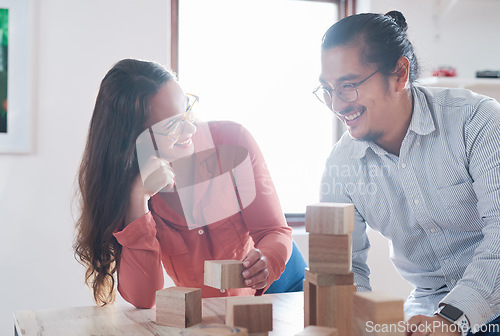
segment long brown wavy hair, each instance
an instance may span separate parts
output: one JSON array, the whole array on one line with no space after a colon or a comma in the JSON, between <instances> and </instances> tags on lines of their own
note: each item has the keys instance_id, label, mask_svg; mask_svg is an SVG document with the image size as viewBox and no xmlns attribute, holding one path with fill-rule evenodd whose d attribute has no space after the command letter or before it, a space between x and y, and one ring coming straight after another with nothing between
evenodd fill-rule
<instances>
[{"instance_id":1,"label":"long brown wavy hair","mask_svg":"<svg viewBox=\"0 0 500 336\"><path fill-rule=\"evenodd\" d=\"M76 223L76 237L73 245L76 259L86 267L85 282L92 290L95 302L101 305L114 302L116 295L115 273L119 263L121 247L112 234L122 226L129 201L129 195L133 181L139 173L135 143L137 138L144 129L150 108L150 98L158 92L174 75L163 67L155 63L129 59L124 59L115 64L102 80L91 120L86 144L78 174L78 194L81 213Z\"/></svg>"}]
</instances>

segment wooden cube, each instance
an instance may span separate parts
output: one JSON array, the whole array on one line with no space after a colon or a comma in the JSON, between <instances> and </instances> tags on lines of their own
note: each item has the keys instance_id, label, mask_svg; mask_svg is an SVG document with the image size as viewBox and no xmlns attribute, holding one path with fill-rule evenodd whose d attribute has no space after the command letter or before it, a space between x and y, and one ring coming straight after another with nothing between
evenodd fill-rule
<instances>
[{"instance_id":1,"label":"wooden cube","mask_svg":"<svg viewBox=\"0 0 500 336\"><path fill-rule=\"evenodd\" d=\"M338 330L334 328L331 328L319 326L313 326L311 325L306 327L303 331L296 335L297 336L339 336Z\"/></svg>"},{"instance_id":2,"label":"wooden cube","mask_svg":"<svg viewBox=\"0 0 500 336\"><path fill-rule=\"evenodd\" d=\"M351 273L352 261L352 239L351 234L343 235L335 235L317 234L309 233L309 267L311 272L318 273L341 274L347 274Z\"/></svg>"},{"instance_id":3,"label":"wooden cube","mask_svg":"<svg viewBox=\"0 0 500 336\"><path fill-rule=\"evenodd\" d=\"M306 231L310 233L321 234L340 234L340 235L352 233L354 229L354 205L347 203L317 203L306 207L306 215L305 221Z\"/></svg>"},{"instance_id":4,"label":"wooden cube","mask_svg":"<svg viewBox=\"0 0 500 336\"><path fill-rule=\"evenodd\" d=\"M222 324L202 324L186 329L186 336L222 336L231 335L244 336L248 336L248 329L239 327L234 327Z\"/></svg>"},{"instance_id":5,"label":"wooden cube","mask_svg":"<svg viewBox=\"0 0 500 336\"><path fill-rule=\"evenodd\" d=\"M309 268L305 268L305 279L311 283L317 286L343 285L350 285L354 284L354 275L351 271L347 274L336 274L320 273L310 272Z\"/></svg>"},{"instance_id":6,"label":"wooden cube","mask_svg":"<svg viewBox=\"0 0 500 336\"><path fill-rule=\"evenodd\" d=\"M404 300L395 297L384 293L371 291L373 292L360 292L355 294L353 298L353 303L356 316L364 319L373 321L377 323L382 322L387 322L404 320Z\"/></svg>"},{"instance_id":7,"label":"wooden cube","mask_svg":"<svg viewBox=\"0 0 500 336\"><path fill-rule=\"evenodd\" d=\"M373 335L376 336L405 336L404 328L404 300L378 292L360 292L353 295L353 330L355 336ZM373 329L376 324L378 329Z\"/></svg>"},{"instance_id":8,"label":"wooden cube","mask_svg":"<svg viewBox=\"0 0 500 336\"><path fill-rule=\"evenodd\" d=\"M202 313L202 294L201 289L197 288L175 287L169 287L156 292L156 321L158 324L168 326L180 328L186 328L201 323Z\"/></svg>"},{"instance_id":9,"label":"wooden cube","mask_svg":"<svg viewBox=\"0 0 500 336\"><path fill-rule=\"evenodd\" d=\"M304 326L315 325L338 329L339 335L351 335L352 331L352 299L353 295L356 291L356 285L341 285L317 286L304 279Z\"/></svg>"},{"instance_id":10,"label":"wooden cube","mask_svg":"<svg viewBox=\"0 0 500 336\"><path fill-rule=\"evenodd\" d=\"M352 335L352 327L353 295L356 291L356 285L335 285L331 286L316 286L316 297L316 325L329 327L338 329L339 335Z\"/></svg>"},{"instance_id":11,"label":"wooden cube","mask_svg":"<svg viewBox=\"0 0 500 336\"><path fill-rule=\"evenodd\" d=\"M242 262L238 260L205 260L204 265L204 284L208 286L220 289L238 288L242 288L246 287L242 273L245 269Z\"/></svg>"},{"instance_id":12,"label":"wooden cube","mask_svg":"<svg viewBox=\"0 0 500 336\"><path fill-rule=\"evenodd\" d=\"M246 328L250 334L257 333L261 333L266 334L273 329L273 324L272 303L266 298L262 296L242 296L238 297L228 297L226 300L226 324L230 326L236 326Z\"/></svg>"},{"instance_id":13,"label":"wooden cube","mask_svg":"<svg viewBox=\"0 0 500 336\"><path fill-rule=\"evenodd\" d=\"M316 296L317 298L316 290L317 286L313 284L306 280L303 280L304 304L304 326L306 327L312 325L316 325L317 318L316 313Z\"/></svg>"}]
</instances>

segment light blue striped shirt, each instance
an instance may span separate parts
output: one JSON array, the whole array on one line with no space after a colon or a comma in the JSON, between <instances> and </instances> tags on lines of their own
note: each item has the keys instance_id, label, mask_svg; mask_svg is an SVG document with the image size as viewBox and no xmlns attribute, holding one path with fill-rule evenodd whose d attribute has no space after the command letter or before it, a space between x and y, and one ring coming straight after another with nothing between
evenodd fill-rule
<instances>
[{"instance_id":1,"label":"light blue striped shirt","mask_svg":"<svg viewBox=\"0 0 500 336\"><path fill-rule=\"evenodd\" d=\"M392 260L400 275L416 287L405 304L405 313L409 315L432 315L440 302L451 304L466 313L472 326L483 324L500 313L500 104L493 99L460 89L426 88L417 86L412 89L414 104L412 119L401 147L399 157L389 153L374 143L352 139L347 132L334 147L327 162L321 185L321 201L351 203L355 204L355 228L353 234L353 269L358 290L370 290L369 269L366 264L367 252L370 246L366 233L366 224L389 239Z\"/></svg>"}]
</instances>

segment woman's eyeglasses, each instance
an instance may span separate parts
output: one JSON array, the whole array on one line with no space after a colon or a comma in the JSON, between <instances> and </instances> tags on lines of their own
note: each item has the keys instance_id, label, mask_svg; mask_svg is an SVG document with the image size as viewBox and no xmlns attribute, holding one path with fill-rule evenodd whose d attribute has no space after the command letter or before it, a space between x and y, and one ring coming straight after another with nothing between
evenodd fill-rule
<instances>
[{"instance_id":1,"label":"woman's eyeglasses","mask_svg":"<svg viewBox=\"0 0 500 336\"><path fill-rule=\"evenodd\" d=\"M195 110L196 105L199 101L199 97L196 95L187 93L186 96L188 100L186 111L182 114L169 118L163 122L165 124L154 125L155 130L153 132L153 128L149 129L150 133L160 135L166 136L170 141L174 143L178 140L181 135L183 131L185 122L194 123L196 119Z\"/></svg>"}]
</instances>

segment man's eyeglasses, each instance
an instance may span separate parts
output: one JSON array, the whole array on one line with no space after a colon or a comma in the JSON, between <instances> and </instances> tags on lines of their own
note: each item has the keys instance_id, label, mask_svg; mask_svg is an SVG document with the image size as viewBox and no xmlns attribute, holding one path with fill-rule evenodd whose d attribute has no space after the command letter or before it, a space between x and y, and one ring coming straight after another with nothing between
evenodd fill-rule
<instances>
[{"instance_id":1,"label":"man's eyeglasses","mask_svg":"<svg viewBox=\"0 0 500 336\"><path fill-rule=\"evenodd\" d=\"M339 83L336 87L332 89L325 87L321 85L313 91L314 95L324 104L328 106L333 111L333 96L332 92L335 92L338 97L343 100L347 102L352 102L356 100L359 96L357 88L377 73L379 70L378 68L376 71L361 81L357 83Z\"/></svg>"},{"instance_id":2,"label":"man's eyeglasses","mask_svg":"<svg viewBox=\"0 0 500 336\"><path fill-rule=\"evenodd\" d=\"M174 143L177 142L183 131L185 122L194 123L196 119L195 110L195 106L199 101L199 97L193 94L185 93L188 100L186 111L180 115L169 118L155 125L149 129L150 133L160 135L167 136L170 141Z\"/></svg>"}]
</instances>

